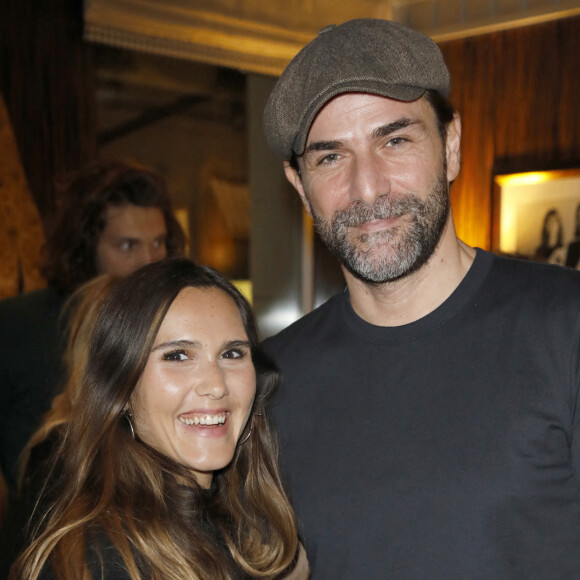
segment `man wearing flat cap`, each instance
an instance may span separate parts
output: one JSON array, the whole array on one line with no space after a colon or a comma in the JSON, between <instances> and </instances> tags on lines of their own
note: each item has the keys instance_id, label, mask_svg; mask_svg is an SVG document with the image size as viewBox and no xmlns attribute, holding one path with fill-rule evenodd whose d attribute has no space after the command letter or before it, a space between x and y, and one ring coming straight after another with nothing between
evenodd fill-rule
<instances>
[{"instance_id":1,"label":"man wearing flat cap","mask_svg":"<svg viewBox=\"0 0 580 580\"><path fill-rule=\"evenodd\" d=\"M438 47L424 35L386 20L358 19L326 28L292 60L273 89L264 115L264 129L270 145L283 160L286 176L300 195L321 237L340 262L347 282L346 290L265 343L285 378L274 411L281 442L282 462L315 579L515 579L580 579L580 274L570 269L505 259L466 245L455 234L448 189L460 170L460 119L448 101L450 78Z\"/></svg>"}]
</instances>

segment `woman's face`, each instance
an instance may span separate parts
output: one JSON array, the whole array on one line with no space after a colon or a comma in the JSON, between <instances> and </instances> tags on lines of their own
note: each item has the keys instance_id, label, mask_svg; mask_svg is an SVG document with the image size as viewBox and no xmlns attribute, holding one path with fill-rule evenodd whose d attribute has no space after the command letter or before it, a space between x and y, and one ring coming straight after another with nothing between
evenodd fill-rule
<instances>
[{"instance_id":1,"label":"woman's face","mask_svg":"<svg viewBox=\"0 0 580 580\"><path fill-rule=\"evenodd\" d=\"M136 433L146 443L190 469L202 487L210 487L213 472L228 465L232 460L238 441L250 415L256 389L256 378L247 334L236 304L227 294L216 288L189 288L182 289L172 304L161 325L141 378L131 397L131 404Z\"/></svg>"}]
</instances>

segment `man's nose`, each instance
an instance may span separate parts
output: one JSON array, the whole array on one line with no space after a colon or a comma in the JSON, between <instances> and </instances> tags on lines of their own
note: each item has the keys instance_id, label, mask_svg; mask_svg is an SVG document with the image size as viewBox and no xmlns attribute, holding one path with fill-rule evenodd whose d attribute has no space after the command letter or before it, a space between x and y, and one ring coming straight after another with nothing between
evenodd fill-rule
<instances>
[{"instance_id":1,"label":"man's nose","mask_svg":"<svg viewBox=\"0 0 580 580\"><path fill-rule=\"evenodd\" d=\"M351 195L352 201L359 200L371 208L378 197L389 194L391 189L388 169L385 164L377 154L371 152L361 156L357 156L353 163L351 171Z\"/></svg>"}]
</instances>

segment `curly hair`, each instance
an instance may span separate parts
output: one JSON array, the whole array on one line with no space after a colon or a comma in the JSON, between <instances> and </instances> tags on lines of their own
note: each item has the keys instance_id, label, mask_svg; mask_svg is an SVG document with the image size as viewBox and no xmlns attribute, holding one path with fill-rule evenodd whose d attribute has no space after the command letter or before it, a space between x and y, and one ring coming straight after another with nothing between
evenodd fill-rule
<instances>
[{"instance_id":1,"label":"curly hair","mask_svg":"<svg viewBox=\"0 0 580 580\"><path fill-rule=\"evenodd\" d=\"M173 212L163 179L157 174L145 169L117 161L102 161L80 170L61 190L57 213L47 238L44 261L41 271L50 286L65 294L69 294L82 284L97 275L96 250L99 237L105 226L105 212L108 206L117 206L128 204L150 208L159 208L163 214L167 230L167 257L183 255L185 239L182 229Z\"/></svg>"},{"instance_id":2,"label":"curly hair","mask_svg":"<svg viewBox=\"0 0 580 580\"><path fill-rule=\"evenodd\" d=\"M148 265L116 282L105 298L97 316L83 370L67 421L61 425L61 442L54 453L52 472L47 478L48 509L42 509L34 539L12 569L11 578L35 580L49 561L58 580L87 577L87 547L92 547L95 531L104 531L120 555L132 579L173 580L210 578L220 580L236 578L236 568L253 577L274 578L291 566L297 556L298 540L294 515L279 476L277 439L268 419L267 403L279 380L278 372L259 346L253 315L247 301L221 274L183 258L174 258ZM150 352L165 315L180 291L187 287L218 289L234 300L248 336L256 377L256 393L248 440L238 445L231 463L213 475L216 492L209 506L203 502L201 488L192 473L184 466L130 435L123 413L143 373ZM219 541L207 531L208 522L218 533ZM46 505L41 496L38 505Z\"/></svg>"}]
</instances>

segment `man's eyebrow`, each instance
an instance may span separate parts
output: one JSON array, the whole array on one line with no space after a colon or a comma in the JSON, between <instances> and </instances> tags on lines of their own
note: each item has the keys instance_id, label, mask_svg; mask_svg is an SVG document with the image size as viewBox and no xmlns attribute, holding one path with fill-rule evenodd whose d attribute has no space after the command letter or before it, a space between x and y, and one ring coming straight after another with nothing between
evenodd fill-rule
<instances>
[{"instance_id":1,"label":"man's eyebrow","mask_svg":"<svg viewBox=\"0 0 580 580\"><path fill-rule=\"evenodd\" d=\"M303 156L305 156L309 153L315 151L326 151L336 149L342 145L342 142L337 140L333 141L319 141L310 143L305 149Z\"/></svg>"},{"instance_id":2,"label":"man's eyebrow","mask_svg":"<svg viewBox=\"0 0 580 580\"><path fill-rule=\"evenodd\" d=\"M404 128L409 127L416 125L422 125L424 124L421 120L417 119L410 119L405 117L397 120L391 123L381 126L377 128L373 131L373 137L378 138L387 136L399 130Z\"/></svg>"},{"instance_id":3,"label":"man's eyebrow","mask_svg":"<svg viewBox=\"0 0 580 580\"><path fill-rule=\"evenodd\" d=\"M410 119L405 117L379 127L374 130L372 135L374 139L386 136L401 129L415 125L423 125L422 121L418 119ZM336 140L330 141L318 141L308 144L302 156L302 158L315 151L326 151L336 149L343 145L342 141Z\"/></svg>"}]
</instances>

